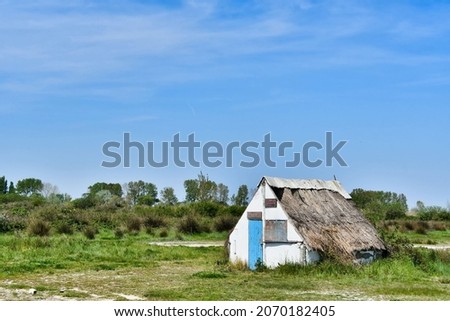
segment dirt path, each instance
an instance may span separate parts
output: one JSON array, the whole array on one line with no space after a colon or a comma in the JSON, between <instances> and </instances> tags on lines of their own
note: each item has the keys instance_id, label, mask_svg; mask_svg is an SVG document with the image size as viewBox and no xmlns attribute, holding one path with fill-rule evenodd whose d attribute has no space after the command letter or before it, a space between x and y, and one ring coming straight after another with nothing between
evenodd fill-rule
<instances>
[{"instance_id":1,"label":"dirt path","mask_svg":"<svg viewBox=\"0 0 450 321\"><path fill-rule=\"evenodd\" d=\"M150 245L159 246L171 247L180 246L197 248L198 247L223 247L224 245L224 241L169 241L165 242L151 242L147 243Z\"/></svg>"},{"instance_id":2,"label":"dirt path","mask_svg":"<svg viewBox=\"0 0 450 321\"><path fill-rule=\"evenodd\" d=\"M422 244L415 244L414 247L419 248L424 248L434 250L450 250L450 244L438 244L434 245Z\"/></svg>"}]
</instances>

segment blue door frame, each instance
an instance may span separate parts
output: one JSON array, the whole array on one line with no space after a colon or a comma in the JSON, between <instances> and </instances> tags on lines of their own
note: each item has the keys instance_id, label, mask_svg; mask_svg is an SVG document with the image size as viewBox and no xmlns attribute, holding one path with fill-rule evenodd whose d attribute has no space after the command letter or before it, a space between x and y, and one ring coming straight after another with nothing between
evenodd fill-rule
<instances>
[{"instance_id":1,"label":"blue door frame","mask_svg":"<svg viewBox=\"0 0 450 321\"><path fill-rule=\"evenodd\" d=\"M249 220L248 231L248 248L249 252L248 258L249 256L248 264L250 269L253 270L257 269L258 262L263 263L263 258L262 229L263 227L262 220Z\"/></svg>"}]
</instances>

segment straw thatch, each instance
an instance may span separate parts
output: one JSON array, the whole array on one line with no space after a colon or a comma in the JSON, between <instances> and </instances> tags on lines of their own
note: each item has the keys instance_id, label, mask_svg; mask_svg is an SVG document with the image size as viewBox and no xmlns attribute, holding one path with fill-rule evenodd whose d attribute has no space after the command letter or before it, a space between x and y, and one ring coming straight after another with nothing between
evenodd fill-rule
<instances>
[{"instance_id":1,"label":"straw thatch","mask_svg":"<svg viewBox=\"0 0 450 321\"><path fill-rule=\"evenodd\" d=\"M331 190L324 188L307 189L301 188L271 186L282 206L299 232L309 247L324 254L336 257L345 260L353 260L359 251L367 251L386 252L386 247L373 226L354 205L352 201L349 200L336 190Z\"/></svg>"}]
</instances>

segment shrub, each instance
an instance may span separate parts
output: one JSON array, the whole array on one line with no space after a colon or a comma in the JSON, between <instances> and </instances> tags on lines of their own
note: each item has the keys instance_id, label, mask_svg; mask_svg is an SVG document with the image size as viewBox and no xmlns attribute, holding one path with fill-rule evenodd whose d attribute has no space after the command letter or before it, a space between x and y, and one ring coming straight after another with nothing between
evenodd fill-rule
<instances>
[{"instance_id":1,"label":"shrub","mask_svg":"<svg viewBox=\"0 0 450 321\"><path fill-rule=\"evenodd\" d=\"M194 212L202 217L216 217L219 211L225 205L222 205L216 202L210 201L200 201L202 202L193 203L192 205Z\"/></svg>"},{"instance_id":2,"label":"shrub","mask_svg":"<svg viewBox=\"0 0 450 321\"><path fill-rule=\"evenodd\" d=\"M203 232L207 230L198 217L193 215L189 215L182 218L178 226L178 231L182 233L189 234L197 234Z\"/></svg>"},{"instance_id":3,"label":"shrub","mask_svg":"<svg viewBox=\"0 0 450 321\"><path fill-rule=\"evenodd\" d=\"M171 217L176 216L176 206L174 206L163 204L159 204L159 205L152 207L149 212L152 215L162 217Z\"/></svg>"},{"instance_id":4,"label":"shrub","mask_svg":"<svg viewBox=\"0 0 450 321\"><path fill-rule=\"evenodd\" d=\"M226 208L226 212L231 215L236 217L240 217L245 210L246 209L245 206L244 206L233 205Z\"/></svg>"},{"instance_id":5,"label":"shrub","mask_svg":"<svg viewBox=\"0 0 450 321\"><path fill-rule=\"evenodd\" d=\"M38 218L50 223L60 221L61 219L61 209L56 206L44 206L35 210L32 214L33 217Z\"/></svg>"},{"instance_id":6,"label":"shrub","mask_svg":"<svg viewBox=\"0 0 450 321\"><path fill-rule=\"evenodd\" d=\"M46 201L44 197L40 195L34 194L29 197L29 198L34 207L37 207L43 205Z\"/></svg>"},{"instance_id":7,"label":"shrub","mask_svg":"<svg viewBox=\"0 0 450 321\"><path fill-rule=\"evenodd\" d=\"M77 199L76 199L72 201L73 206L78 209L87 209L95 206L95 202L93 198L91 197L85 197Z\"/></svg>"},{"instance_id":8,"label":"shrub","mask_svg":"<svg viewBox=\"0 0 450 321\"><path fill-rule=\"evenodd\" d=\"M418 227L416 230L416 233L420 234L425 235L427 234L427 230L426 229L422 227Z\"/></svg>"},{"instance_id":9,"label":"shrub","mask_svg":"<svg viewBox=\"0 0 450 321\"><path fill-rule=\"evenodd\" d=\"M192 207L192 204L180 204L176 206L175 205L173 216L175 217L179 217L179 218L183 217L187 215L194 215L194 211L195 212Z\"/></svg>"},{"instance_id":10,"label":"shrub","mask_svg":"<svg viewBox=\"0 0 450 321\"><path fill-rule=\"evenodd\" d=\"M105 211L93 210L95 211L90 211L86 217L85 217L88 222L90 222L96 226L98 226L107 229L112 229L117 226L116 225L116 220L112 217L116 216L110 211Z\"/></svg>"},{"instance_id":11,"label":"shrub","mask_svg":"<svg viewBox=\"0 0 450 321\"><path fill-rule=\"evenodd\" d=\"M6 215L0 214L0 233L8 232L12 230L12 226L10 221L8 217Z\"/></svg>"},{"instance_id":12,"label":"shrub","mask_svg":"<svg viewBox=\"0 0 450 321\"><path fill-rule=\"evenodd\" d=\"M388 250L388 253L394 256L400 256L406 253L408 253L412 250L413 246L409 239L400 235L395 232L389 232L381 231L381 236L383 240L387 246Z\"/></svg>"},{"instance_id":13,"label":"shrub","mask_svg":"<svg viewBox=\"0 0 450 321\"><path fill-rule=\"evenodd\" d=\"M62 223L57 224L56 229L57 233L62 234L72 235L74 231L72 225L65 221L60 222Z\"/></svg>"},{"instance_id":14,"label":"shrub","mask_svg":"<svg viewBox=\"0 0 450 321\"><path fill-rule=\"evenodd\" d=\"M10 214L15 216L26 217L29 215L31 209L25 206L18 206L10 209Z\"/></svg>"},{"instance_id":15,"label":"shrub","mask_svg":"<svg viewBox=\"0 0 450 321\"><path fill-rule=\"evenodd\" d=\"M114 233L115 237L119 239L122 238L123 238L123 237L125 233L124 229L120 227L119 227L115 229Z\"/></svg>"},{"instance_id":16,"label":"shrub","mask_svg":"<svg viewBox=\"0 0 450 321\"><path fill-rule=\"evenodd\" d=\"M201 225L201 232L199 233L211 233L211 226L206 222L202 222Z\"/></svg>"},{"instance_id":17,"label":"shrub","mask_svg":"<svg viewBox=\"0 0 450 321\"><path fill-rule=\"evenodd\" d=\"M419 233L418 230L428 230L430 228L430 224L428 222L424 221L420 221L417 223L416 232Z\"/></svg>"},{"instance_id":18,"label":"shrub","mask_svg":"<svg viewBox=\"0 0 450 321\"><path fill-rule=\"evenodd\" d=\"M0 213L0 233L4 233L22 229L26 228L26 220L25 218L12 215L8 215L7 213Z\"/></svg>"},{"instance_id":19,"label":"shrub","mask_svg":"<svg viewBox=\"0 0 450 321\"><path fill-rule=\"evenodd\" d=\"M432 228L433 230L440 231L446 231L446 229L447 229L445 224L444 223L434 222L433 221Z\"/></svg>"},{"instance_id":20,"label":"shrub","mask_svg":"<svg viewBox=\"0 0 450 321\"><path fill-rule=\"evenodd\" d=\"M98 232L97 228L93 226L88 226L84 228L83 233L85 237L91 240L95 239L95 237Z\"/></svg>"},{"instance_id":21,"label":"shrub","mask_svg":"<svg viewBox=\"0 0 450 321\"><path fill-rule=\"evenodd\" d=\"M158 215L150 215L146 217L145 216L143 224L147 228L155 228L166 227L168 224L166 220L162 217Z\"/></svg>"},{"instance_id":22,"label":"shrub","mask_svg":"<svg viewBox=\"0 0 450 321\"><path fill-rule=\"evenodd\" d=\"M217 218L214 222L214 229L218 232L230 231L236 224L239 218L229 215L226 216L221 216Z\"/></svg>"},{"instance_id":23,"label":"shrub","mask_svg":"<svg viewBox=\"0 0 450 321\"><path fill-rule=\"evenodd\" d=\"M406 216L406 209L403 204L399 203L394 203L388 205L386 210L385 219L397 219L402 218Z\"/></svg>"},{"instance_id":24,"label":"shrub","mask_svg":"<svg viewBox=\"0 0 450 321\"><path fill-rule=\"evenodd\" d=\"M145 230L148 235L154 235L154 228L150 227L146 227Z\"/></svg>"},{"instance_id":25,"label":"shrub","mask_svg":"<svg viewBox=\"0 0 450 321\"><path fill-rule=\"evenodd\" d=\"M28 234L31 236L39 236L41 237L48 236L50 232L50 227L49 223L41 219L35 218L29 222L28 227Z\"/></svg>"},{"instance_id":26,"label":"shrub","mask_svg":"<svg viewBox=\"0 0 450 321\"><path fill-rule=\"evenodd\" d=\"M26 201L27 199L27 197L14 193L9 193L7 194L0 194L0 204L15 203L22 201Z\"/></svg>"},{"instance_id":27,"label":"shrub","mask_svg":"<svg viewBox=\"0 0 450 321\"><path fill-rule=\"evenodd\" d=\"M165 238L168 237L169 233L168 233L167 229L162 229L159 234L159 235L161 238Z\"/></svg>"},{"instance_id":28,"label":"shrub","mask_svg":"<svg viewBox=\"0 0 450 321\"><path fill-rule=\"evenodd\" d=\"M430 224L428 222L422 221L418 221L415 228L415 232L418 234L426 235L428 230L430 229Z\"/></svg>"},{"instance_id":29,"label":"shrub","mask_svg":"<svg viewBox=\"0 0 450 321\"><path fill-rule=\"evenodd\" d=\"M140 217L135 216L131 216L129 217L128 217L126 225L127 225L127 229L129 233L139 233L141 229L142 221Z\"/></svg>"},{"instance_id":30,"label":"shrub","mask_svg":"<svg viewBox=\"0 0 450 321\"><path fill-rule=\"evenodd\" d=\"M414 224L412 223L414 222L406 221L404 224L405 229L409 231L413 231L415 228Z\"/></svg>"},{"instance_id":31,"label":"shrub","mask_svg":"<svg viewBox=\"0 0 450 321\"><path fill-rule=\"evenodd\" d=\"M435 220L442 221L446 220L450 220L450 213L447 209L437 206L429 206L419 210L418 215L419 219L423 221Z\"/></svg>"}]
</instances>

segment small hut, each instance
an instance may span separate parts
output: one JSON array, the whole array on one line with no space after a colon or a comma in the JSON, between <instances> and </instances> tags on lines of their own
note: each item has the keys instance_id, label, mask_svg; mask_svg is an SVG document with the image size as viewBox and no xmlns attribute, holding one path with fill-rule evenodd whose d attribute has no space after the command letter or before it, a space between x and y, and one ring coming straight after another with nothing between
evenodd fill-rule
<instances>
[{"instance_id":1,"label":"small hut","mask_svg":"<svg viewBox=\"0 0 450 321\"><path fill-rule=\"evenodd\" d=\"M253 198L235 227L230 234L228 242L230 261L235 262L246 262L250 269L254 269L261 263L268 267L273 268L286 263L309 264L318 261L326 255L334 257L343 261L351 261L361 264L369 263L379 257L386 252L386 247L374 227L353 204L349 195L338 181L287 179L271 177L263 177Z\"/></svg>"}]
</instances>

